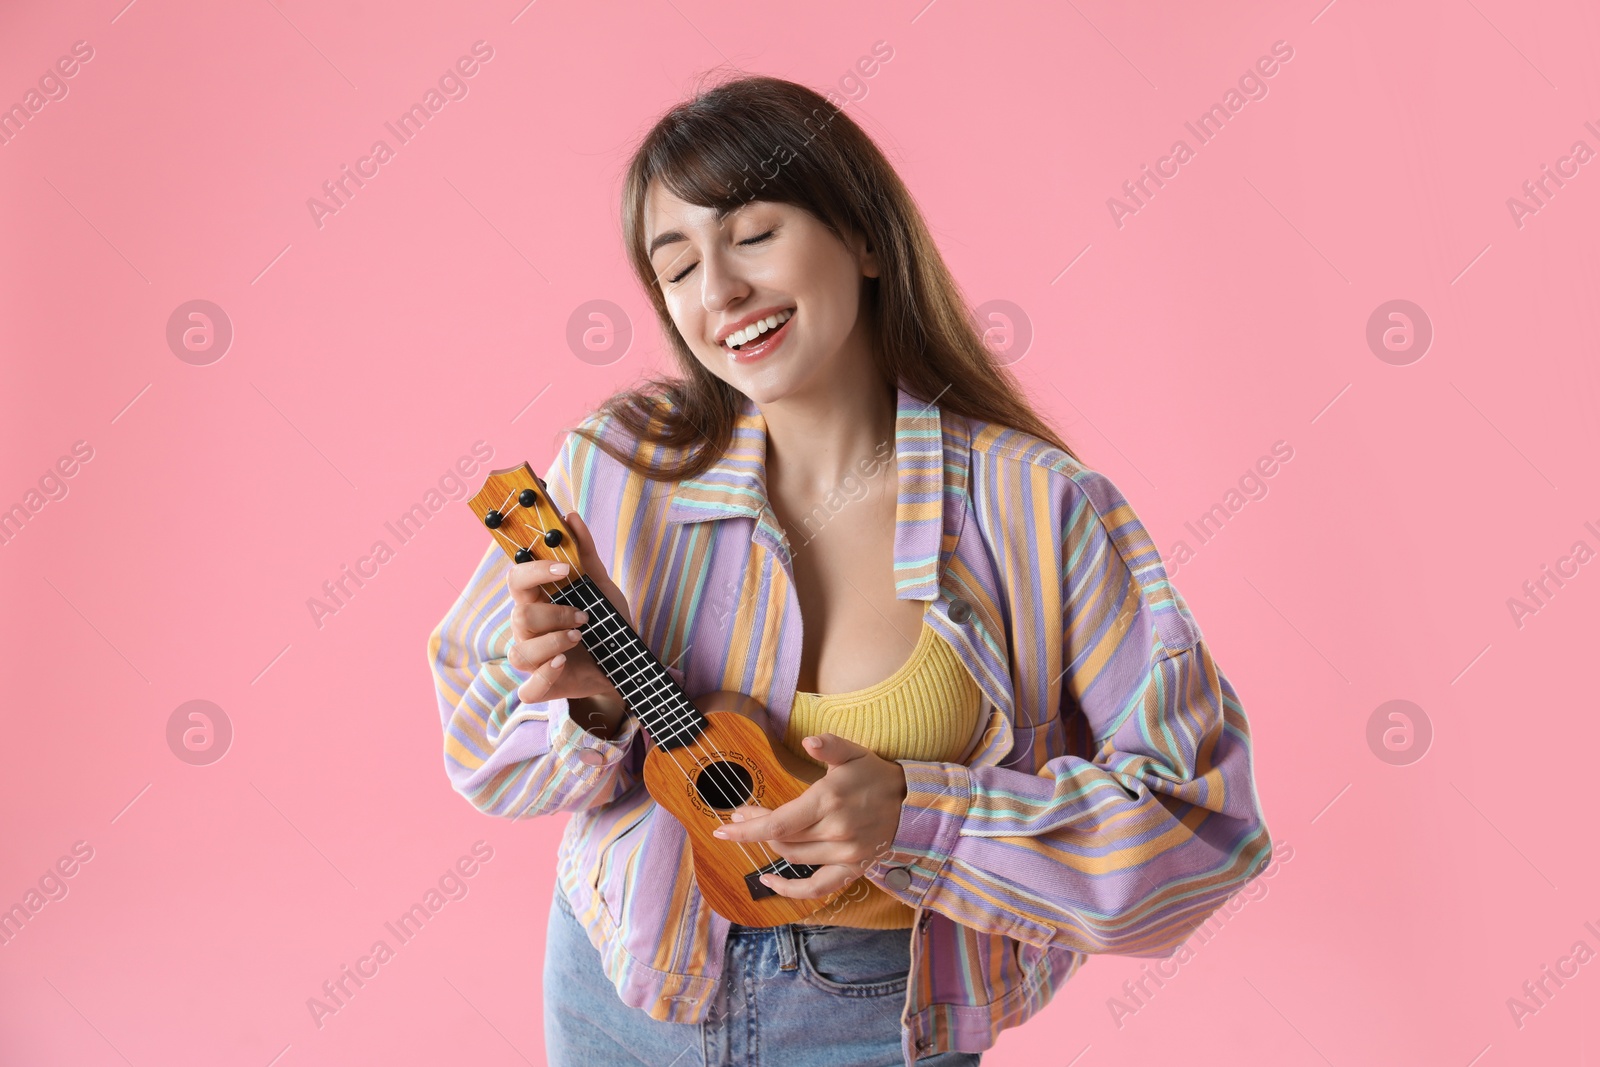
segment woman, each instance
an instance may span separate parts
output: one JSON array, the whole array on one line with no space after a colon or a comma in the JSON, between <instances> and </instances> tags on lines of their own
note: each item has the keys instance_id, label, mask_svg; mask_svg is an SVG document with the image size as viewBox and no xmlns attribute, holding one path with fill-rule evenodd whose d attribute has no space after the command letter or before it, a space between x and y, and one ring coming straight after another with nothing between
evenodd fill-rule
<instances>
[{"instance_id":1,"label":"woman","mask_svg":"<svg viewBox=\"0 0 1600 1067\"><path fill-rule=\"evenodd\" d=\"M814 91L774 78L747 78L719 86L669 111L642 140L625 177L623 220L628 250L682 371L612 399L567 437L545 480L592 577L691 695L729 688L755 696L772 742L816 771L806 794L774 811L745 807L721 833L819 868L809 879L772 879L774 893L818 902L806 923L746 929L715 914L696 890L683 827L653 803L639 777L647 739L579 640L586 616L549 600L540 587L562 578L550 562L510 564L493 545L430 641L451 784L484 812L505 817L571 811L560 850L544 972L546 1039L551 1063L965 1064L1040 1009L1091 952L1163 957L1270 860L1271 843L1255 797L1248 721L1141 523L1110 481L1079 463L989 356L909 194L870 138Z\"/></svg>"}]
</instances>

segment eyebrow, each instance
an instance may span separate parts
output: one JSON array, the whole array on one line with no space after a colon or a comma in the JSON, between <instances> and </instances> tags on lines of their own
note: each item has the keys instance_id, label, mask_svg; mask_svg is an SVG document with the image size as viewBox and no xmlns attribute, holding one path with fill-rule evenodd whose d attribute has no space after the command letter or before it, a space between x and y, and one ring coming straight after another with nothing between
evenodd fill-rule
<instances>
[{"instance_id":1,"label":"eyebrow","mask_svg":"<svg viewBox=\"0 0 1600 1067\"><path fill-rule=\"evenodd\" d=\"M647 258L652 258L657 249L665 245L688 241L686 235L681 230L670 230L657 235L651 242L647 252ZM716 209L715 214L717 221L720 225L733 215L743 210L756 201L745 201L740 203Z\"/></svg>"},{"instance_id":2,"label":"eyebrow","mask_svg":"<svg viewBox=\"0 0 1600 1067\"><path fill-rule=\"evenodd\" d=\"M680 230L671 230L658 235L652 240L646 258L652 258L657 249L665 245L687 241L687 237Z\"/></svg>"}]
</instances>

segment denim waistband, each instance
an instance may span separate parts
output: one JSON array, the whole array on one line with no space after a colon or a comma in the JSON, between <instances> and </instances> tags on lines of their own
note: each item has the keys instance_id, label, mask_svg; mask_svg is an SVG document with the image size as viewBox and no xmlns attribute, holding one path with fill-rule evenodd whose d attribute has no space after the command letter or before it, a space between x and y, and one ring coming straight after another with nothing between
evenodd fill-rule
<instances>
[{"instance_id":1,"label":"denim waistband","mask_svg":"<svg viewBox=\"0 0 1600 1067\"><path fill-rule=\"evenodd\" d=\"M748 938L774 935L777 931L788 930L800 934L824 931L841 932L848 931L860 935L862 940L881 937L905 940L912 934L912 928L898 928L882 929L855 927L836 924L822 924L798 922L768 927L753 927L736 924L730 924L728 937L733 938Z\"/></svg>"},{"instance_id":2,"label":"denim waistband","mask_svg":"<svg viewBox=\"0 0 1600 1067\"><path fill-rule=\"evenodd\" d=\"M728 937L746 939L768 937L781 937L785 934L798 935L821 931L855 931L865 940L880 936L904 939L910 935L910 929L878 929L849 927L836 924L801 923L779 924L772 927L752 927L730 922ZM554 889L554 896L560 909L576 921L576 914L559 885Z\"/></svg>"}]
</instances>

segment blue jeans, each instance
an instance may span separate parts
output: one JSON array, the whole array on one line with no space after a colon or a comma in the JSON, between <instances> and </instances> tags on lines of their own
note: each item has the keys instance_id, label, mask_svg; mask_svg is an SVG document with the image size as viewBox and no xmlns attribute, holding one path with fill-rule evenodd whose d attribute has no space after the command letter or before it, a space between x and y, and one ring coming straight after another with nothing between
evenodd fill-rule
<instances>
[{"instance_id":1,"label":"blue jeans","mask_svg":"<svg viewBox=\"0 0 1600 1067\"><path fill-rule=\"evenodd\" d=\"M869 930L810 924L791 924L768 928L731 926L718 995L704 1023L663 1023L622 1002L602 969L599 956L557 884L550 913L543 975L546 1052L550 1067L609 1067L614 1064L658 1067L903 1067L899 1020L907 987L911 930ZM981 1063L980 1054L948 1052L918 1060L918 1067L969 1067Z\"/></svg>"}]
</instances>

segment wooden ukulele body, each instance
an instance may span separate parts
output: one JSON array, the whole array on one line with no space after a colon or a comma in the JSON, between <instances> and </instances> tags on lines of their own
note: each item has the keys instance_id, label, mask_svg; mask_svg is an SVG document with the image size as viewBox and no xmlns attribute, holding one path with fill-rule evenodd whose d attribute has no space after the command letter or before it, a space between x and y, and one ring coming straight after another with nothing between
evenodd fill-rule
<instances>
[{"instance_id":1,"label":"wooden ukulele body","mask_svg":"<svg viewBox=\"0 0 1600 1067\"><path fill-rule=\"evenodd\" d=\"M821 768L768 741L766 709L753 697L726 689L691 699L587 573L573 535L549 497L547 486L526 463L490 472L480 491L466 503L515 565L541 559L568 564L569 574L542 586L549 601L583 609L590 619L579 628L583 645L651 736L643 771L644 784L655 801L684 826L691 844L697 885L713 909L729 921L760 928L798 921L821 909L834 896L795 901L775 893L757 879L768 867L781 876L804 878L815 869L805 864L788 864L765 842L729 842L710 836L741 803L772 810L796 798L823 773Z\"/></svg>"},{"instance_id":2,"label":"wooden ukulele body","mask_svg":"<svg viewBox=\"0 0 1600 1067\"><path fill-rule=\"evenodd\" d=\"M705 713L709 726L693 744L667 750L650 747L643 766L644 783L652 798L685 827L691 846L697 885L714 911L733 922L753 928L801 921L827 904L829 897L800 900L777 895L756 880L762 866L779 858L768 843L723 841L710 835L739 804L753 804L772 810L797 797L823 773L821 768L799 759L781 745L772 745L763 726L767 714L760 702L745 694L721 689L694 699L695 706Z\"/></svg>"}]
</instances>

